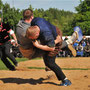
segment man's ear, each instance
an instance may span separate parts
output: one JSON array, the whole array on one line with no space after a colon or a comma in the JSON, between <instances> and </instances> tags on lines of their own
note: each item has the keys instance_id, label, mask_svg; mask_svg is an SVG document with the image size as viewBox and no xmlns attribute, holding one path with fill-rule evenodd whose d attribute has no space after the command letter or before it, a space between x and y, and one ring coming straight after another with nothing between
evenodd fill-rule
<instances>
[{"instance_id":1,"label":"man's ear","mask_svg":"<svg viewBox=\"0 0 90 90\"><path fill-rule=\"evenodd\" d=\"M2 21L1 17L0 19L0 23Z\"/></svg>"},{"instance_id":2,"label":"man's ear","mask_svg":"<svg viewBox=\"0 0 90 90\"><path fill-rule=\"evenodd\" d=\"M31 16L31 19L35 18L33 17L35 16Z\"/></svg>"}]
</instances>

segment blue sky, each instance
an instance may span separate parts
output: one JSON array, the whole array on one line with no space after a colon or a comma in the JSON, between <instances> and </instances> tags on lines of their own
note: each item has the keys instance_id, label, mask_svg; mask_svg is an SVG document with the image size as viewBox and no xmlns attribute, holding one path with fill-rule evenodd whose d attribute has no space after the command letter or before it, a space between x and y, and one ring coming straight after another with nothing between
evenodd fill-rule
<instances>
[{"instance_id":1,"label":"blue sky","mask_svg":"<svg viewBox=\"0 0 90 90\"><path fill-rule=\"evenodd\" d=\"M80 4L80 0L2 0L5 5L6 2L10 4L11 8L12 7L14 6L17 10L18 7L21 11L23 9L27 9L29 7L30 3L34 9L38 8L36 9L43 8L45 10L51 8L49 7L56 8L57 8L61 10L64 9L66 11L70 11L75 12L75 8L74 7L78 6Z\"/></svg>"}]
</instances>

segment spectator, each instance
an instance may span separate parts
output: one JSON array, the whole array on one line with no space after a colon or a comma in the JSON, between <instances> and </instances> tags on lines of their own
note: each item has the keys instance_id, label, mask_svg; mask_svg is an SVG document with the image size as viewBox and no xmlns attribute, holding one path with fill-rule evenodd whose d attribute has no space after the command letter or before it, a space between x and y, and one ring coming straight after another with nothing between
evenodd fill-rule
<instances>
[{"instance_id":1,"label":"spectator","mask_svg":"<svg viewBox=\"0 0 90 90\"><path fill-rule=\"evenodd\" d=\"M86 40L86 36L84 35L82 40L85 41Z\"/></svg>"},{"instance_id":2,"label":"spectator","mask_svg":"<svg viewBox=\"0 0 90 90\"><path fill-rule=\"evenodd\" d=\"M16 37L13 30L11 29L9 24L7 23L5 23L1 21L3 19L0 18L0 57L3 62L9 70L15 70L15 68L8 59L8 58L13 62L16 67L18 63L17 62L15 58L10 52L11 45L10 38L10 34L14 39L16 44L18 45Z\"/></svg>"},{"instance_id":3,"label":"spectator","mask_svg":"<svg viewBox=\"0 0 90 90\"><path fill-rule=\"evenodd\" d=\"M77 52L77 56L83 56L83 47L81 43L79 43Z\"/></svg>"},{"instance_id":4,"label":"spectator","mask_svg":"<svg viewBox=\"0 0 90 90\"><path fill-rule=\"evenodd\" d=\"M82 40L81 43L84 49L85 45L86 47L86 42Z\"/></svg>"},{"instance_id":5,"label":"spectator","mask_svg":"<svg viewBox=\"0 0 90 90\"><path fill-rule=\"evenodd\" d=\"M73 46L77 52L79 43L77 40L73 45Z\"/></svg>"},{"instance_id":6,"label":"spectator","mask_svg":"<svg viewBox=\"0 0 90 90\"><path fill-rule=\"evenodd\" d=\"M68 40L68 36L65 36L64 42L66 40Z\"/></svg>"},{"instance_id":7,"label":"spectator","mask_svg":"<svg viewBox=\"0 0 90 90\"><path fill-rule=\"evenodd\" d=\"M89 57L90 55L90 43L88 42L87 42L85 47L84 48L84 55L85 57Z\"/></svg>"},{"instance_id":8,"label":"spectator","mask_svg":"<svg viewBox=\"0 0 90 90\"><path fill-rule=\"evenodd\" d=\"M89 38L86 38L85 42L87 42L85 43L89 42Z\"/></svg>"}]
</instances>

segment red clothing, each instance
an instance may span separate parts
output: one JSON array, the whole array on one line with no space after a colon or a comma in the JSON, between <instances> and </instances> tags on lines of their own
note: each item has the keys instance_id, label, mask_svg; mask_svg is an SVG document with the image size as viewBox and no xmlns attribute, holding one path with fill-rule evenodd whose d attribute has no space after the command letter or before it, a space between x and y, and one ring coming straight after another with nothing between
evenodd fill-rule
<instances>
[{"instance_id":1,"label":"red clothing","mask_svg":"<svg viewBox=\"0 0 90 90\"><path fill-rule=\"evenodd\" d=\"M8 23L6 25L5 23L1 23L0 26L0 45L10 40L9 31L10 33L10 27Z\"/></svg>"}]
</instances>

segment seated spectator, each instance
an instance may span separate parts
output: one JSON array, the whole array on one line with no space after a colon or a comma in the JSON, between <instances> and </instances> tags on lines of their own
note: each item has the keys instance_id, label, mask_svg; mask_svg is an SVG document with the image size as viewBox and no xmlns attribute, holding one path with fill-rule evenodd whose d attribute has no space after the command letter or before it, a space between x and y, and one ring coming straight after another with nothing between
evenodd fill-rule
<instances>
[{"instance_id":1,"label":"seated spectator","mask_svg":"<svg viewBox=\"0 0 90 90\"><path fill-rule=\"evenodd\" d=\"M87 42L85 43L89 42L89 38L86 38L85 42Z\"/></svg>"},{"instance_id":2,"label":"seated spectator","mask_svg":"<svg viewBox=\"0 0 90 90\"><path fill-rule=\"evenodd\" d=\"M78 48L79 42L77 40L73 45L73 47L76 49L74 50L78 50Z\"/></svg>"},{"instance_id":3,"label":"seated spectator","mask_svg":"<svg viewBox=\"0 0 90 90\"><path fill-rule=\"evenodd\" d=\"M85 47L84 48L84 55L85 57L89 57L90 55L90 43L88 42L87 42Z\"/></svg>"},{"instance_id":4,"label":"seated spectator","mask_svg":"<svg viewBox=\"0 0 90 90\"><path fill-rule=\"evenodd\" d=\"M83 56L83 45L82 47L81 43L79 43L77 52L77 56Z\"/></svg>"},{"instance_id":5,"label":"seated spectator","mask_svg":"<svg viewBox=\"0 0 90 90\"><path fill-rule=\"evenodd\" d=\"M90 45L90 38L88 38L88 41Z\"/></svg>"},{"instance_id":6,"label":"seated spectator","mask_svg":"<svg viewBox=\"0 0 90 90\"><path fill-rule=\"evenodd\" d=\"M86 46L86 42L82 40L81 43L84 48Z\"/></svg>"}]
</instances>

